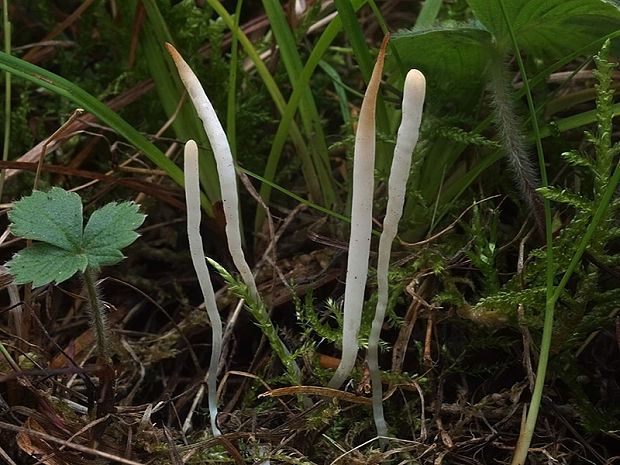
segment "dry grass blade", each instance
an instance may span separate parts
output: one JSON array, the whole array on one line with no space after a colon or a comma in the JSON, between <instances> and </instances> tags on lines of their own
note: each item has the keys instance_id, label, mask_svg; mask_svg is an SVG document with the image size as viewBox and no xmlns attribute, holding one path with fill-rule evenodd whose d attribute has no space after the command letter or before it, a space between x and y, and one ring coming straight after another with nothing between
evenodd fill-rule
<instances>
[{"instance_id":1,"label":"dry grass blade","mask_svg":"<svg viewBox=\"0 0 620 465\"><path fill-rule=\"evenodd\" d=\"M137 101L154 89L153 81L149 79L141 83L113 98L106 102L105 105L114 111L118 111L123 108ZM44 156L56 149L62 144L63 140L58 138L47 144L47 139L42 141L18 158L17 162L32 162L38 160L41 155L42 148L45 146L45 151ZM81 118L73 121L71 125L66 128L65 134L71 134L87 128L90 124L94 124L98 119L92 115L86 114ZM7 169L6 177L7 181L21 172L20 168Z\"/></svg>"},{"instance_id":2,"label":"dry grass blade","mask_svg":"<svg viewBox=\"0 0 620 465\"><path fill-rule=\"evenodd\" d=\"M37 164L37 168L35 173L35 177L33 183L33 190L37 189L38 182L46 153L47 146L55 140L61 138L68 130L71 126L73 122L81 116L84 112L84 110L80 108L76 109L65 123L47 139L45 141L41 149L41 153Z\"/></svg>"},{"instance_id":3,"label":"dry grass blade","mask_svg":"<svg viewBox=\"0 0 620 465\"><path fill-rule=\"evenodd\" d=\"M315 395L323 397L339 399L348 402L367 405L372 405L372 399L356 395L351 393L329 388L316 386L290 386L271 390L259 395L259 397L276 397L288 395Z\"/></svg>"}]
</instances>

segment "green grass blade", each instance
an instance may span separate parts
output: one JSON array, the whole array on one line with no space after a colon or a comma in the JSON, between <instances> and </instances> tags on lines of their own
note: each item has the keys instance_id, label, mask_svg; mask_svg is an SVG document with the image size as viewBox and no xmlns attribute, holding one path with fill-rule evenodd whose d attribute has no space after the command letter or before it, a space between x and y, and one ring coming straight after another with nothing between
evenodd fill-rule
<instances>
[{"instance_id":1,"label":"green grass blade","mask_svg":"<svg viewBox=\"0 0 620 465\"><path fill-rule=\"evenodd\" d=\"M275 174L282 150L286 141L289 129L294 123L293 119L298 107L304 92L307 87L311 77L323 56L341 29L342 25L340 17L336 16L323 32L314 47L305 65L293 87L293 91L283 112L281 120L272 144L272 148L268 158L264 173L264 178L272 180ZM267 202L270 197L272 185L263 182L260 192L262 198ZM354 0L353 7L357 11L367 0ZM260 220L262 213L257 210L257 222Z\"/></svg>"},{"instance_id":2,"label":"green grass blade","mask_svg":"<svg viewBox=\"0 0 620 465\"><path fill-rule=\"evenodd\" d=\"M485 170L501 159L501 154L497 152L487 155L466 173L439 193L439 185L441 177L441 169L438 173L432 167L445 164L447 173L449 173L452 165L466 147L465 145L452 143L452 147L447 146L439 147L443 144L439 140L439 144L434 144L422 169L422 174L412 179L412 185L414 189L420 188L415 185L416 181L424 180L424 198L429 201L439 194L438 213L435 222L439 222L449 211L449 205L457 199L478 177ZM551 64L528 80L530 90L545 82L548 76L576 58L589 53L594 49L601 46L605 40L620 37L620 31L615 31L582 47ZM592 123L596 120L596 109L557 120L540 128L539 133L539 138L546 138L557 132L562 132ZM421 207L414 203L407 203L405 217L415 217L424 216L420 214ZM494 118L490 114L471 131L475 134L481 134L491 123ZM526 87L515 90L515 98L520 98L524 96ZM613 108L614 115L620 115L620 104L615 104ZM533 132L527 136L528 141L533 141L535 137ZM418 238L417 232L413 237ZM433 165L426 168L429 163ZM420 230L425 227L421 225Z\"/></svg>"},{"instance_id":3,"label":"green grass blade","mask_svg":"<svg viewBox=\"0 0 620 465\"><path fill-rule=\"evenodd\" d=\"M375 0L367 0L370 7L384 35L384 36L390 33L390 31L380 9L376 4ZM394 57L394 60L403 77L408 73L409 69L405 68L404 64L403 64L398 51L396 47L390 42L388 46L389 53ZM390 134L393 134L397 129L397 121L394 126L390 128Z\"/></svg>"},{"instance_id":4,"label":"green grass blade","mask_svg":"<svg viewBox=\"0 0 620 465\"><path fill-rule=\"evenodd\" d=\"M575 253L570 262L559 284L555 289L552 299L554 303L559 299L560 295L565 287L580 261L586 248L590 242L594 233L611 201L620 180L620 159L616 165L613 175L608 184L593 216L584 235L579 243Z\"/></svg>"},{"instance_id":5,"label":"green grass blade","mask_svg":"<svg viewBox=\"0 0 620 465\"><path fill-rule=\"evenodd\" d=\"M342 118L345 125L351 125L351 117L349 111L349 102L346 91L352 92L359 98L363 98L363 95L343 83L342 79L336 70L324 60L320 60L319 65L324 72L329 76L333 83L335 92L337 96Z\"/></svg>"},{"instance_id":6,"label":"green grass blade","mask_svg":"<svg viewBox=\"0 0 620 465\"><path fill-rule=\"evenodd\" d=\"M341 220L350 224L350 218L315 203L304 198L281 186L259 175L237 165L236 169L241 172L260 181L264 184L270 186L270 187L279 191L300 203L302 203L315 210Z\"/></svg>"},{"instance_id":7,"label":"green grass blade","mask_svg":"<svg viewBox=\"0 0 620 465\"><path fill-rule=\"evenodd\" d=\"M271 75L265 64L248 38L239 28L235 29L234 19L232 17L218 0L207 0L207 2L222 19L226 25L234 34L250 59L254 64L258 73L280 113L284 112L286 102L279 89L277 84ZM293 122L290 127L290 135L297 152L301 159L304 172L305 179L312 197L316 199L322 199L323 195L318 178L314 172L307 147L297 125Z\"/></svg>"},{"instance_id":8,"label":"green grass blade","mask_svg":"<svg viewBox=\"0 0 620 465\"><path fill-rule=\"evenodd\" d=\"M235 169L266 184L300 203L302 203L317 211L333 217L350 225L352 219L335 211L317 204L304 198L281 186L259 175L237 165ZM371 233L377 237L380 237L380 231L373 229Z\"/></svg>"},{"instance_id":9,"label":"green grass blade","mask_svg":"<svg viewBox=\"0 0 620 465\"><path fill-rule=\"evenodd\" d=\"M306 84L304 93L299 105L299 112L307 139L315 142L309 145L314 167L320 183L325 205L333 205L335 201L335 195L332 184L329 165L328 152L325 135L322 126L322 122L308 83ZM276 0L263 0L263 4L278 46L291 83L295 86L303 67L302 60L298 52L295 39L290 29L280 2Z\"/></svg>"},{"instance_id":10,"label":"green grass blade","mask_svg":"<svg viewBox=\"0 0 620 465\"><path fill-rule=\"evenodd\" d=\"M356 14L357 9L350 0L335 0L335 5L338 11L338 16L342 22L342 26L351 44L354 53L363 76L366 83L368 83L371 75L374 64L371 54ZM384 101L379 93L377 100L376 109L376 117L377 133L391 134L387 109ZM389 172L389 168L391 165L392 151L387 143L379 141L377 144L377 167L385 172Z\"/></svg>"},{"instance_id":11,"label":"green grass blade","mask_svg":"<svg viewBox=\"0 0 620 465\"><path fill-rule=\"evenodd\" d=\"M338 12L338 16L356 57L359 68L366 83L369 82L373 67L373 61L360 25L357 19L356 12L353 6L349 0L335 0L334 2Z\"/></svg>"},{"instance_id":12,"label":"green grass blade","mask_svg":"<svg viewBox=\"0 0 620 465\"><path fill-rule=\"evenodd\" d=\"M148 158L169 174L171 178L181 185L183 181L181 170L150 142L117 114L100 102L94 97L69 81L44 69L4 53L0 52L0 68L12 74L30 81L72 101L116 130L130 142L145 153Z\"/></svg>"},{"instance_id":13,"label":"green grass blade","mask_svg":"<svg viewBox=\"0 0 620 465\"><path fill-rule=\"evenodd\" d=\"M552 134L564 132L568 130L588 125L596 121L596 114L597 110L590 110L577 114L556 120L552 124L548 124L540 128L540 137L543 138L551 136ZM617 103L612 106L613 115L616 116L620 115L620 103Z\"/></svg>"},{"instance_id":14,"label":"green grass blade","mask_svg":"<svg viewBox=\"0 0 620 465\"><path fill-rule=\"evenodd\" d=\"M236 123L236 93L237 71L239 57L238 48L238 40L237 35L233 34L232 37L230 57L230 65L228 86L227 103L226 132L233 157L236 161L237 156ZM239 19L243 0L238 0L235 11L234 22L234 29L239 29Z\"/></svg>"},{"instance_id":15,"label":"green grass blade","mask_svg":"<svg viewBox=\"0 0 620 465\"><path fill-rule=\"evenodd\" d=\"M502 159L504 153L500 151L495 151L480 160L465 173L443 191L440 196L439 205L447 205L455 201L484 171L495 163ZM439 222L444 215L449 209L447 208L443 208L444 211L439 213L435 222Z\"/></svg>"},{"instance_id":16,"label":"green grass blade","mask_svg":"<svg viewBox=\"0 0 620 465\"><path fill-rule=\"evenodd\" d=\"M593 49L600 48L605 41L620 37L620 30L606 35L580 48L549 66L540 72L533 78L529 82L530 89L545 81L549 75L563 66L569 63L579 56L590 53ZM516 93L517 98L525 94L525 86Z\"/></svg>"},{"instance_id":17,"label":"green grass blade","mask_svg":"<svg viewBox=\"0 0 620 465\"><path fill-rule=\"evenodd\" d=\"M447 205L453 202L488 168L502 159L502 151L495 151L485 156L481 159L464 174L443 190L440 195L439 205L445 207L440 209L437 218L438 223L448 211ZM560 133L573 129L591 124L596 121L596 110L591 110L554 121L553 125L548 124L540 127L539 137L543 139L556 133ZM620 115L620 104L614 104L612 108L614 117ZM455 153L460 154L465 146L451 142L457 149ZM430 159L437 160L435 151L428 155ZM533 141L535 136L532 133L527 136L527 141ZM422 175L422 179L432 179ZM480 127L472 132L477 133ZM442 146L438 146L441 152ZM432 172L428 174L432 177ZM428 184L433 184L430 180ZM443 152L447 153L447 149Z\"/></svg>"},{"instance_id":18,"label":"green grass blade","mask_svg":"<svg viewBox=\"0 0 620 465\"><path fill-rule=\"evenodd\" d=\"M152 0L143 0L143 4L147 14L147 20L143 25L140 37L144 53L161 103L168 117L174 115L180 100L185 93L185 89L165 47L166 42L175 43L163 16L156 3ZM187 99L178 112L172 124L172 128L177 138L183 141L194 139L200 147L208 147L209 143L202 125L191 103ZM214 157L204 149L201 149L200 164L200 175L201 185L211 204L221 197Z\"/></svg>"},{"instance_id":19,"label":"green grass blade","mask_svg":"<svg viewBox=\"0 0 620 465\"><path fill-rule=\"evenodd\" d=\"M545 212L546 260L546 280L547 294L542 338L535 384L525 424L521 432L513 458L512 464L521 464L525 462L537 420L544 384L549 356L552 334L555 305L553 299L554 287L553 280L554 274L552 233L551 224L551 207L548 198L543 197L543 203ZM498 1L507 26L524 85L525 96L526 96L537 149L542 186L547 188L548 184L544 155L536 111L519 47L513 28L504 6L503 0Z\"/></svg>"},{"instance_id":20,"label":"green grass blade","mask_svg":"<svg viewBox=\"0 0 620 465\"><path fill-rule=\"evenodd\" d=\"M373 12L381 30L385 37L385 35L389 34L389 30L386 22L379 8L374 0L368 0L368 4ZM395 47L392 52L396 51Z\"/></svg>"},{"instance_id":21,"label":"green grass blade","mask_svg":"<svg viewBox=\"0 0 620 465\"><path fill-rule=\"evenodd\" d=\"M431 27L435 21L437 17L443 2L443 0L426 0L423 4L418 16L413 30L424 29Z\"/></svg>"}]
</instances>

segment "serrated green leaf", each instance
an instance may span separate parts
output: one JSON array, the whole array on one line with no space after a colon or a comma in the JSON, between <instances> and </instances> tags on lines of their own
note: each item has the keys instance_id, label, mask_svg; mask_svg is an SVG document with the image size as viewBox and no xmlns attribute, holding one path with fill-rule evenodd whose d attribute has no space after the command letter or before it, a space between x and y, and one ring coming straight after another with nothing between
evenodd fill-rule
<instances>
[{"instance_id":1,"label":"serrated green leaf","mask_svg":"<svg viewBox=\"0 0 620 465\"><path fill-rule=\"evenodd\" d=\"M88 256L88 266L97 269L102 265L111 265L117 263L123 258L120 249L132 243L139 235L134 230L143 223L146 216L138 212L138 205L130 202L119 203L109 203L92 214L85 228L82 246Z\"/></svg>"},{"instance_id":2,"label":"serrated green leaf","mask_svg":"<svg viewBox=\"0 0 620 465\"><path fill-rule=\"evenodd\" d=\"M120 249L132 243L139 235L133 230L143 223L145 215L139 213L137 205L129 202L108 204L93 213L83 233L82 204L79 195L68 192L61 188L56 187L47 192L36 191L31 195L16 202L8 215L12 222L11 229L14 234L20 237L42 241L20 252L7 263L18 284L32 282L35 287L55 281L59 283L74 275L79 270L83 271L88 267L98 269L100 265L115 264L123 258Z\"/></svg>"},{"instance_id":3,"label":"serrated green leaf","mask_svg":"<svg viewBox=\"0 0 620 465\"><path fill-rule=\"evenodd\" d=\"M404 68L419 68L427 76L428 98L432 103L435 99L438 104L456 104L457 108L465 109L478 101L484 87L485 70L491 58L491 47L502 53L511 45L505 20L498 0L467 0L479 21L468 23L399 33L392 35L392 44L397 50ZM557 59L574 50L578 44L588 44L620 28L620 11L612 5L600 0L504 0L505 7L520 46L524 50L541 58ZM397 69L397 62L392 57L387 63L391 70Z\"/></svg>"},{"instance_id":4,"label":"serrated green leaf","mask_svg":"<svg viewBox=\"0 0 620 465\"><path fill-rule=\"evenodd\" d=\"M69 251L78 251L82 240L82 203L78 194L65 191L61 188L55 187L47 192L35 191L30 195L15 202L8 216L12 223L10 229L14 235L27 239L37 240L48 243Z\"/></svg>"},{"instance_id":5,"label":"serrated green leaf","mask_svg":"<svg viewBox=\"0 0 620 465\"><path fill-rule=\"evenodd\" d=\"M405 68L416 68L423 72L426 77L428 98L436 104L441 105L445 104L456 105L461 108L469 108L479 99L485 84L484 70L488 63L490 54L488 50L492 45L492 35L478 23L463 24L420 31L415 31L395 34L392 39L392 44L396 49ZM397 65L394 58L388 58L388 66L393 70Z\"/></svg>"},{"instance_id":6,"label":"serrated green leaf","mask_svg":"<svg viewBox=\"0 0 620 465\"><path fill-rule=\"evenodd\" d=\"M555 59L574 49L576 44L586 44L620 28L620 13L617 8L601 0L504 0L504 5L520 46L528 52ZM501 51L511 45L506 23L499 2L495 0L467 0L477 17L494 36Z\"/></svg>"},{"instance_id":7,"label":"serrated green leaf","mask_svg":"<svg viewBox=\"0 0 620 465\"><path fill-rule=\"evenodd\" d=\"M85 254L81 254L66 250L50 244L44 243L36 243L32 247L24 249L14 256L7 264L7 266L14 277L17 284L22 284L32 282L33 287L37 287L48 284L54 281L60 283L70 278L78 271L85 271L87 264L87 259Z\"/></svg>"}]
</instances>

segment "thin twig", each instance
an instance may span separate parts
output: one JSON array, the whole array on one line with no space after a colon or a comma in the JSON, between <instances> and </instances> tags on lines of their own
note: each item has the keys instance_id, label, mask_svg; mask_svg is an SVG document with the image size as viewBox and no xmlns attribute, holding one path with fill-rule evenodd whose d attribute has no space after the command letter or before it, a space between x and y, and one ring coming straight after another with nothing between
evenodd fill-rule
<instances>
[{"instance_id":1,"label":"thin twig","mask_svg":"<svg viewBox=\"0 0 620 465\"><path fill-rule=\"evenodd\" d=\"M127 465L143 465L142 463L131 460L102 451L61 439L49 434L14 425L0 421L0 429L11 431L42 439L59 444L86 454L90 454L109 460L121 463Z\"/></svg>"},{"instance_id":2,"label":"thin twig","mask_svg":"<svg viewBox=\"0 0 620 465\"><path fill-rule=\"evenodd\" d=\"M411 243L398 239L401 245L409 247L415 247L429 243L433 241L441 236L453 228L462 218L467 212L477 205L501 196L498 194L480 200L475 202L464 210L452 223L445 228L439 232L428 238L417 242Z\"/></svg>"},{"instance_id":3,"label":"thin twig","mask_svg":"<svg viewBox=\"0 0 620 465\"><path fill-rule=\"evenodd\" d=\"M60 138L64 133L66 133L71 124L84 113L84 109L78 108L72 114L67 121L46 140L42 147L35 174L33 185L33 190L37 190L38 182L46 153L47 146L55 140Z\"/></svg>"}]
</instances>

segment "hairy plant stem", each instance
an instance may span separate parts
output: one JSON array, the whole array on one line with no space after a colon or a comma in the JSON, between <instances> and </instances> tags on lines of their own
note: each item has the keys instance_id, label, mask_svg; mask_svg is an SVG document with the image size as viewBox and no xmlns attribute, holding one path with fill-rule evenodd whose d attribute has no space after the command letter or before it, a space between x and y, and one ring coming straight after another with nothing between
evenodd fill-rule
<instances>
[{"instance_id":1,"label":"hairy plant stem","mask_svg":"<svg viewBox=\"0 0 620 465\"><path fill-rule=\"evenodd\" d=\"M507 57L501 51L494 49L490 67L490 89L493 101L496 125L499 132L514 179L521 195L531 209L540 232L544 237L545 227L545 213L542 198L536 190L540 185L540 179L526 149L525 138L520 127L520 119L517 115L505 62Z\"/></svg>"},{"instance_id":2,"label":"hairy plant stem","mask_svg":"<svg viewBox=\"0 0 620 465\"><path fill-rule=\"evenodd\" d=\"M102 310L102 305L96 287L93 269L87 268L82 274L82 277L86 291L91 319L90 324L94 333L97 350L98 363L109 363L108 336L109 329L106 318Z\"/></svg>"},{"instance_id":3,"label":"hairy plant stem","mask_svg":"<svg viewBox=\"0 0 620 465\"><path fill-rule=\"evenodd\" d=\"M546 299L544 323L535 383L530 405L526 419L522 426L512 460L511 465L524 465L527 457L537 420L543 392L551 344L555 306L560 293L556 295L554 291L559 289L561 291L562 286L554 287L554 265L553 242L551 228L551 207L548 198L543 198L544 230L547 254L546 261ZM507 26L520 72L522 77L536 143L542 187L548 187L548 181L544 155L536 112L525 68L521 58L519 46L513 29L502 0L498 0Z\"/></svg>"}]
</instances>

